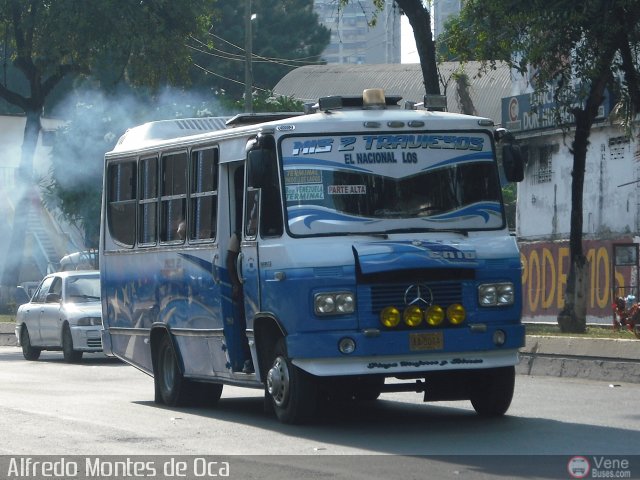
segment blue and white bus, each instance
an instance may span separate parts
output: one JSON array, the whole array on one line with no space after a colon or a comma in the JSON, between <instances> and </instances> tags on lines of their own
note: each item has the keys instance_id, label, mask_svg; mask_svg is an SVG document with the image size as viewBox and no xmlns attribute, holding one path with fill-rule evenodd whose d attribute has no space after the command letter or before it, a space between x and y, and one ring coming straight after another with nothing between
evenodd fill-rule
<instances>
[{"instance_id":1,"label":"blue and white bus","mask_svg":"<svg viewBox=\"0 0 640 480\"><path fill-rule=\"evenodd\" d=\"M311 420L319 403L333 399L374 400L383 392L421 391L425 401L470 400L478 415L503 416L511 402L519 347L524 345L524 328L521 322L521 264L517 244L507 227L500 182L522 180L522 161L507 132L488 119L398 105L400 97L386 97L381 90L370 89L360 97L324 97L305 114L244 115L225 122L217 118L154 122L130 129L106 156L100 256L105 351L153 376L156 402L174 406L197 400L218 401L224 384L264 389L268 405L282 422L295 423Z\"/></svg>"}]
</instances>

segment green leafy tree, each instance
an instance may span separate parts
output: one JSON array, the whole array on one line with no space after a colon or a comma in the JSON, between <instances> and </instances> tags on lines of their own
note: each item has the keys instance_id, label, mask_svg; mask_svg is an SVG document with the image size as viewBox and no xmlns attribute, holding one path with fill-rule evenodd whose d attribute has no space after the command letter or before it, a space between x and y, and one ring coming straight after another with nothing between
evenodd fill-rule
<instances>
[{"instance_id":1,"label":"green leafy tree","mask_svg":"<svg viewBox=\"0 0 640 480\"><path fill-rule=\"evenodd\" d=\"M583 192L586 158L590 133L607 88L618 90L627 101L628 111L640 111L640 79L638 69L640 45L640 3L636 0L566 0L555 2L536 0L525 2L514 2L510 0L468 0L464 5L461 15L449 25L446 35L450 51L462 59L486 59L506 62L513 68L523 73L532 67L536 73L536 88L540 91L550 90L559 108L557 112L557 120L560 125L562 110L572 113L575 120L575 126L564 125L565 131L573 135L570 151L573 155L570 239L570 268L565 291L565 306L558 316L558 323L563 331L582 332L586 329L587 263L582 246L583 218Z\"/></svg>"},{"instance_id":2,"label":"green leafy tree","mask_svg":"<svg viewBox=\"0 0 640 480\"><path fill-rule=\"evenodd\" d=\"M40 119L46 100L63 80L79 75L101 72L105 88L113 87L125 78L131 84L155 86L185 80L189 58L185 40L189 35L200 34L210 25L209 17L213 10L214 0L175 0L168 2L145 0L102 0L98 3L81 0L0 0L0 38L6 39L5 50L10 52L12 64L23 76L27 89L12 88L0 83L0 98L24 112L26 119L20 165L16 177L21 189L17 189L14 222L9 241L9 250L0 281L0 294L6 293L20 276L29 200L34 187L33 170L33 156L41 128Z\"/></svg>"},{"instance_id":3,"label":"green leafy tree","mask_svg":"<svg viewBox=\"0 0 640 480\"><path fill-rule=\"evenodd\" d=\"M278 96L274 95L272 91L258 91L253 93L253 98L252 102L253 106L253 111L257 113L274 112L302 112L304 108L304 103L292 97ZM244 102L241 100L233 100L229 102L230 108L236 111L241 111L244 107Z\"/></svg>"},{"instance_id":4,"label":"green leafy tree","mask_svg":"<svg viewBox=\"0 0 640 480\"><path fill-rule=\"evenodd\" d=\"M253 88L266 92L272 89L281 78L294 68L305 65L320 63L320 55L329 42L330 36L329 30L319 24L317 14L313 11L313 0L252 0L252 11L256 16L252 23L252 54ZM199 70L194 77L194 84L205 85L218 91L222 90L233 99L240 99L244 93L245 76L245 14L244 3L237 0L218 0L218 14L208 35L203 37L192 38L190 44L194 51L194 63Z\"/></svg>"}]
</instances>

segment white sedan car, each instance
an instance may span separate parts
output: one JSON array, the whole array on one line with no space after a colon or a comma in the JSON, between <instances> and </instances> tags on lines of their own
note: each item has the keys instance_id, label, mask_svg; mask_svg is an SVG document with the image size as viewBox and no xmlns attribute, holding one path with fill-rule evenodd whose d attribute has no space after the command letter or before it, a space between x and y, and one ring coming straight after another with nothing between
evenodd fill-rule
<instances>
[{"instance_id":1,"label":"white sedan car","mask_svg":"<svg viewBox=\"0 0 640 480\"><path fill-rule=\"evenodd\" d=\"M17 313L15 333L23 352L24 358L28 360L37 360L42 350L62 350L66 362L77 362L82 358L83 352L102 352L101 335L102 326L99 271L70 271L50 274L43 279L29 302L20 306Z\"/></svg>"}]
</instances>

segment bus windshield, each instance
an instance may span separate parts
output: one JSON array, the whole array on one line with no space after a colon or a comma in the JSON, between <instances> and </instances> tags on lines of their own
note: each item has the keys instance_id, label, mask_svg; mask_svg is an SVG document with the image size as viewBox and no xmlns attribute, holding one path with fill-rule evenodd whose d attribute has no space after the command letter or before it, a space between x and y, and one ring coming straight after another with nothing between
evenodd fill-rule
<instances>
[{"instance_id":1,"label":"bus windshield","mask_svg":"<svg viewBox=\"0 0 640 480\"><path fill-rule=\"evenodd\" d=\"M281 144L284 172L284 185L289 230L294 235L342 234L355 233L379 233L415 230L479 230L504 228L504 222L499 179L489 136L483 132L456 135L451 133L414 135L368 135L339 137L285 138Z\"/></svg>"}]
</instances>

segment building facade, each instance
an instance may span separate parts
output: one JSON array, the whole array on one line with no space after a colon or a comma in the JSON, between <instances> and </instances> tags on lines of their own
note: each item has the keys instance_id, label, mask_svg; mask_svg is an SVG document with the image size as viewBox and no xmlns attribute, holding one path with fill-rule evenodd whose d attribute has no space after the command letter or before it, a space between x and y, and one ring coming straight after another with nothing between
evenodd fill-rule
<instances>
[{"instance_id":1,"label":"building facade","mask_svg":"<svg viewBox=\"0 0 640 480\"><path fill-rule=\"evenodd\" d=\"M392 0L386 0L384 10L377 13L376 26L369 26L369 22L374 18L375 10L372 0L365 0L357 2L351 2L347 5L339 8L335 0L315 0L314 9L318 14L320 23L331 31L331 39L329 45L322 54L322 58L329 64L368 64L401 63L401 53L400 11Z\"/></svg>"},{"instance_id":2,"label":"building facade","mask_svg":"<svg viewBox=\"0 0 640 480\"><path fill-rule=\"evenodd\" d=\"M552 95L537 96L527 88L519 89L512 90L512 96L502 99L502 124L516 134L527 159L524 181L518 185L516 233L521 247L523 268L524 318L529 321L555 322L558 314L564 305L564 294L569 268L569 247L573 156L571 152L574 130L564 132L555 125ZM614 100L607 96L600 109L597 121L592 130L587 154L583 201L583 249L589 263L589 289L587 303L587 323L610 323L613 319L612 304L616 297L632 294L638 298L638 264L637 245L640 240L637 234L640 228L640 146L632 132L622 126L614 112ZM636 252L633 261L622 259L620 253L630 249ZM514 85L526 85L525 81Z\"/></svg>"},{"instance_id":3,"label":"building facade","mask_svg":"<svg viewBox=\"0 0 640 480\"><path fill-rule=\"evenodd\" d=\"M451 17L459 14L462 8L463 0L433 0L433 22L434 38L438 38L444 31L444 26L448 19Z\"/></svg>"}]
</instances>

